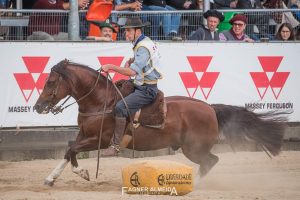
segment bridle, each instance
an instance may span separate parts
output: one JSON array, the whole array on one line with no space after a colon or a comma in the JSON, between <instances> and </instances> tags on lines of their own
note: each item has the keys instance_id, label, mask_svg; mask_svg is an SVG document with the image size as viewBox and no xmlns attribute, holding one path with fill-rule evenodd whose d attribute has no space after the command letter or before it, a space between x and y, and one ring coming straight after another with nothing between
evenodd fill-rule
<instances>
[{"instance_id":1,"label":"bridle","mask_svg":"<svg viewBox=\"0 0 300 200\"><path fill-rule=\"evenodd\" d=\"M51 73L52 72L53 72L59 75L59 77L58 82L56 86L51 93L51 100L49 105L50 109L49 110L55 115L59 113L62 113L63 110L71 106L72 105L81 101L90 95L95 89L98 83L101 76L101 70L99 70L97 78L94 85L93 86L90 91L85 94L77 100L76 101L65 106L64 105L71 97L71 95L70 94L67 98L61 105L57 106L52 105L52 103L57 94L60 84L63 79L62 75L54 70L52 69Z\"/></svg>"}]
</instances>

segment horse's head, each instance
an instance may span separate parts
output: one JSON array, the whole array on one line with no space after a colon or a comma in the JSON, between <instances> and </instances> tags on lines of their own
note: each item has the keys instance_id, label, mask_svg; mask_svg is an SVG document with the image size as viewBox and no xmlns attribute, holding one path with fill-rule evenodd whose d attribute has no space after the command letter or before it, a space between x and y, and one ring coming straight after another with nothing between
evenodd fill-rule
<instances>
[{"instance_id":1,"label":"horse's head","mask_svg":"<svg viewBox=\"0 0 300 200\"><path fill-rule=\"evenodd\" d=\"M39 97L35 105L34 104L34 109L40 114L46 114L50 112L48 111L53 111L54 106L62 99L66 97L69 93L69 87L68 83L65 79L63 74L61 74L57 68L66 63L62 61L52 68L48 78L46 81L43 91Z\"/></svg>"}]
</instances>

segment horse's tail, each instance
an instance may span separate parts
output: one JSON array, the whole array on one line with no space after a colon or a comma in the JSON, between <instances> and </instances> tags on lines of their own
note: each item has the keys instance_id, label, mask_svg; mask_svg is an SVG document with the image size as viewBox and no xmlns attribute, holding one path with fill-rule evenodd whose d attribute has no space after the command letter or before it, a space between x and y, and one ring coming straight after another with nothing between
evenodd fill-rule
<instances>
[{"instance_id":1,"label":"horse's tail","mask_svg":"<svg viewBox=\"0 0 300 200\"><path fill-rule=\"evenodd\" d=\"M234 106L219 104L213 104L212 106L216 113L218 121L219 131L223 133L226 142L227 142L233 147L238 144L244 141L254 140L256 143L260 144L263 149L266 153L270 152L274 156L278 155L280 151L281 147L283 143L283 138L286 127L287 117L283 116L285 114L289 114L292 112L285 112L271 111L257 114L246 109L246 108Z\"/></svg>"}]
</instances>

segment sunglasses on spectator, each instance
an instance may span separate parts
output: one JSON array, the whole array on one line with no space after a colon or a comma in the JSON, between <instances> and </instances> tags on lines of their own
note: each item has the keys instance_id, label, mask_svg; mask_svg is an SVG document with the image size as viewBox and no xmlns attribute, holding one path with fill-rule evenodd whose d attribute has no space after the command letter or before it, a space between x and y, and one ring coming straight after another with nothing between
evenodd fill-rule
<instances>
[{"instance_id":1,"label":"sunglasses on spectator","mask_svg":"<svg viewBox=\"0 0 300 200\"><path fill-rule=\"evenodd\" d=\"M231 25L236 26L238 26L241 27L245 25L242 23L234 23Z\"/></svg>"}]
</instances>

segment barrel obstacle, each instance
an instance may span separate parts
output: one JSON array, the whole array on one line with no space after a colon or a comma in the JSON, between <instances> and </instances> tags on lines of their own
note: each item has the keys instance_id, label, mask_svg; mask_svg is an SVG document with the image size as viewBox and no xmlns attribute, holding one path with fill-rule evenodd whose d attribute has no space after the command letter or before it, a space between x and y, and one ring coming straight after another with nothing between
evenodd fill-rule
<instances>
[{"instance_id":1,"label":"barrel obstacle","mask_svg":"<svg viewBox=\"0 0 300 200\"><path fill-rule=\"evenodd\" d=\"M193 190L193 171L192 167L179 163L173 161L157 160L144 160L142 161L138 161L122 168L122 183L123 181L122 193L134 194L157 195L185 195Z\"/></svg>"}]
</instances>

